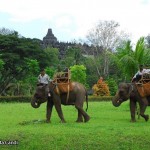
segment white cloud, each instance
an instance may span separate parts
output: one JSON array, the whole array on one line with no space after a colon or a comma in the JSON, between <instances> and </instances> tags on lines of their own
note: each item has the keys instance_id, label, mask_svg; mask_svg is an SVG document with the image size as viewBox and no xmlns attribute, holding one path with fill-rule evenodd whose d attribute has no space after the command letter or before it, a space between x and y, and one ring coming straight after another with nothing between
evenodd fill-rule
<instances>
[{"instance_id":1,"label":"white cloud","mask_svg":"<svg viewBox=\"0 0 150 150\"><path fill-rule=\"evenodd\" d=\"M150 11L150 0L12 0L14 1L6 0L0 0L0 12L9 14L11 18L9 18L11 22L19 23L30 24L35 20L43 21L43 20L47 22L47 26L51 24L55 25L55 28L60 31L67 32L68 40L71 39L79 37L83 37L92 26L99 20L114 20L120 23L121 27L129 32L133 34L135 41L141 36L146 36L150 31L150 24L149 20L150 16L149 9ZM0 18L1 20L1 15Z\"/></svg>"}]
</instances>

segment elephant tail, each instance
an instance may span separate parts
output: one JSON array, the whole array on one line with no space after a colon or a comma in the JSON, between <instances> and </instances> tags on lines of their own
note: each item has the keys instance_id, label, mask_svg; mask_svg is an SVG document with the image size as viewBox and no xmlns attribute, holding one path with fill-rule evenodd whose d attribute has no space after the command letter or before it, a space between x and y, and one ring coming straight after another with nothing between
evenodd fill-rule
<instances>
[{"instance_id":1,"label":"elephant tail","mask_svg":"<svg viewBox=\"0 0 150 150\"><path fill-rule=\"evenodd\" d=\"M86 102L87 106L86 111L87 113L88 107L88 94L86 90L86 96L85 94L86 98Z\"/></svg>"}]
</instances>

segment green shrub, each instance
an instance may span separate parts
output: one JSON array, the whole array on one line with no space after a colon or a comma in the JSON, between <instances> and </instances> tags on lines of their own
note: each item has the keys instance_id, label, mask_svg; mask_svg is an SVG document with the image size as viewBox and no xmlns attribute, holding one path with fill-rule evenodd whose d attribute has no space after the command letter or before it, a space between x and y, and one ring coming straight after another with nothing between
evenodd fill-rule
<instances>
[{"instance_id":1,"label":"green shrub","mask_svg":"<svg viewBox=\"0 0 150 150\"><path fill-rule=\"evenodd\" d=\"M0 102L30 102L32 97L30 96L0 96Z\"/></svg>"},{"instance_id":2,"label":"green shrub","mask_svg":"<svg viewBox=\"0 0 150 150\"><path fill-rule=\"evenodd\" d=\"M85 85L86 85L86 67L83 65L75 65L70 67L71 73L71 79L72 81L76 81Z\"/></svg>"},{"instance_id":3,"label":"green shrub","mask_svg":"<svg viewBox=\"0 0 150 150\"><path fill-rule=\"evenodd\" d=\"M0 96L0 102L26 102L24 103L29 102L30 102L32 98L31 96ZM88 100L91 101L100 101L98 102L105 101L111 101L112 100L112 96L88 96Z\"/></svg>"},{"instance_id":4,"label":"green shrub","mask_svg":"<svg viewBox=\"0 0 150 150\"><path fill-rule=\"evenodd\" d=\"M117 88L118 87L116 81L112 78L108 79L107 80L106 82L107 82L109 87L110 95L113 96L116 94Z\"/></svg>"},{"instance_id":5,"label":"green shrub","mask_svg":"<svg viewBox=\"0 0 150 150\"><path fill-rule=\"evenodd\" d=\"M89 101L100 101L98 102L105 101L111 101L112 100L112 96L88 96Z\"/></svg>"}]
</instances>

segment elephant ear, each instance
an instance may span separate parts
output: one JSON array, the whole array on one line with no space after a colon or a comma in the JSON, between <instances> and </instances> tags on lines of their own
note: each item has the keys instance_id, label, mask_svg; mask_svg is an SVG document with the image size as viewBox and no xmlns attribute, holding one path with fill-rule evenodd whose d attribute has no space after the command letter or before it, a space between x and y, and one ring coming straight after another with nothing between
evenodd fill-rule
<instances>
[{"instance_id":1,"label":"elephant ear","mask_svg":"<svg viewBox=\"0 0 150 150\"><path fill-rule=\"evenodd\" d=\"M127 84L128 86L128 91L129 95L133 92L134 88L133 84L129 83Z\"/></svg>"},{"instance_id":2,"label":"elephant ear","mask_svg":"<svg viewBox=\"0 0 150 150\"><path fill-rule=\"evenodd\" d=\"M41 89L42 89L43 92L47 91L46 90L46 86L48 85L43 85Z\"/></svg>"}]
</instances>

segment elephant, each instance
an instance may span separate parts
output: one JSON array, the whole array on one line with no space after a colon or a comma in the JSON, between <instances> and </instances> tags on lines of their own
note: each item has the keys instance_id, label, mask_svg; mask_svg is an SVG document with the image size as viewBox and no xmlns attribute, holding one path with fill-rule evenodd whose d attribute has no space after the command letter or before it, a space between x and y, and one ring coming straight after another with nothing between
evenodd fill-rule
<instances>
[{"instance_id":1,"label":"elephant","mask_svg":"<svg viewBox=\"0 0 150 150\"><path fill-rule=\"evenodd\" d=\"M112 100L112 104L116 107L118 107L124 102L129 99L130 99L130 110L131 118L131 122L135 122L136 121L135 117L136 111L136 104L139 103L140 109L140 115L146 120L144 121L148 121L149 117L149 115L146 115L144 114L147 106L150 106L150 96L145 97L141 97L138 91L135 83L120 83L118 89L118 90Z\"/></svg>"},{"instance_id":2,"label":"elephant","mask_svg":"<svg viewBox=\"0 0 150 150\"><path fill-rule=\"evenodd\" d=\"M51 97L47 97L47 95L46 86L37 86L36 91L31 102L31 106L34 108L39 108L42 103L47 102L46 120L46 122L50 122L52 111L53 106L55 106L57 112L59 117L60 118L62 123L63 123L67 122L65 121L61 106L61 104L66 105L74 105L78 112L78 116L76 122L87 122L90 120L90 116L83 110L83 106L85 98L86 98L86 103L87 105L86 112L88 108L88 97L87 92L84 86L81 84L77 82L72 82L72 87L73 87L72 91L69 92L69 94L65 93L59 93L59 95L56 91L57 84L55 84L52 82L50 82L49 86L50 94L51 92ZM84 117L84 121L83 119Z\"/></svg>"}]
</instances>

